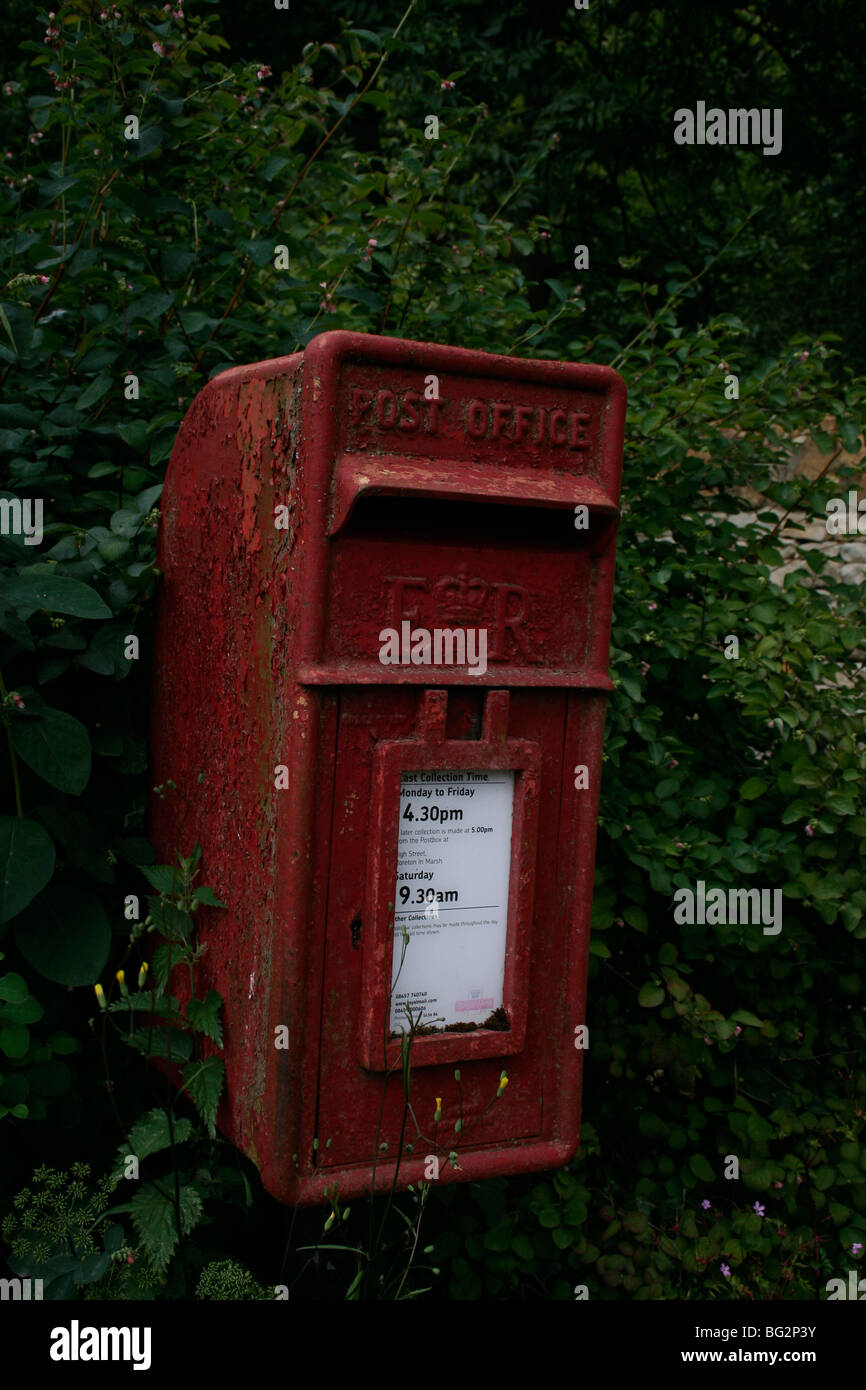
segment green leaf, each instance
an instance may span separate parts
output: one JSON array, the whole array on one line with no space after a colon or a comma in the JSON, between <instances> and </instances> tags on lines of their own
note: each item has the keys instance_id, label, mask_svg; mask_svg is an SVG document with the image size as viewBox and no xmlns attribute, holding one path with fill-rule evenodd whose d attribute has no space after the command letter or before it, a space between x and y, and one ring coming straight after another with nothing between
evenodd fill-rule
<instances>
[{"instance_id":1,"label":"green leaf","mask_svg":"<svg viewBox=\"0 0 866 1390\"><path fill-rule=\"evenodd\" d=\"M11 1059L20 1059L27 1054L30 1044L29 1033L27 1027L21 1024L9 1024L0 1028L0 1051Z\"/></svg>"},{"instance_id":2,"label":"green leaf","mask_svg":"<svg viewBox=\"0 0 866 1390\"><path fill-rule=\"evenodd\" d=\"M639 1235L648 1229L649 1221L648 1217L644 1212L634 1211L626 1214L623 1219L623 1224L627 1230L633 1234Z\"/></svg>"},{"instance_id":3,"label":"green leaf","mask_svg":"<svg viewBox=\"0 0 866 1390\"><path fill-rule=\"evenodd\" d=\"M763 1026L762 1020L750 1011L741 1009L731 1014L730 1021L747 1025L759 1028Z\"/></svg>"},{"instance_id":4,"label":"green leaf","mask_svg":"<svg viewBox=\"0 0 866 1390\"><path fill-rule=\"evenodd\" d=\"M667 407L656 406L645 413L639 422L639 427L644 436L655 430L666 417L668 413Z\"/></svg>"},{"instance_id":5,"label":"green leaf","mask_svg":"<svg viewBox=\"0 0 866 1390\"><path fill-rule=\"evenodd\" d=\"M165 278L170 281L183 279L187 274L195 262L195 252L183 246L174 246L166 249L163 253L162 262Z\"/></svg>"},{"instance_id":6,"label":"green leaf","mask_svg":"<svg viewBox=\"0 0 866 1390\"><path fill-rule=\"evenodd\" d=\"M49 882L55 866L55 851L53 841L44 828L35 821L22 817L0 816L0 924L16 916ZM0 982L0 997L8 997L2 995L2 982Z\"/></svg>"},{"instance_id":7,"label":"green leaf","mask_svg":"<svg viewBox=\"0 0 866 1390\"><path fill-rule=\"evenodd\" d=\"M269 183L287 167L291 163L290 159L282 155L274 154L267 159L262 167L261 173L265 181Z\"/></svg>"},{"instance_id":8,"label":"green leaf","mask_svg":"<svg viewBox=\"0 0 866 1390\"><path fill-rule=\"evenodd\" d=\"M166 1182L164 1190L154 1182L144 1184L128 1204L133 1224L157 1273L163 1275L179 1242L173 1184ZM187 1185L180 1188L179 1199L179 1213L181 1233L187 1235L194 1227L202 1216L202 1199L194 1187Z\"/></svg>"},{"instance_id":9,"label":"green leaf","mask_svg":"<svg viewBox=\"0 0 866 1390\"><path fill-rule=\"evenodd\" d=\"M108 1268L109 1256L105 1253L95 1253L83 1258L77 1270L72 1274L75 1285L94 1283L102 1277Z\"/></svg>"},{"instance_id":10,"label":"green leaf","mask_svg":"<svg viewBox=\"0 0 866 1390\"><path fill-rule=\"evenodd\" d=\"M45 978L67 987L92 985L97 981L107 962L111 944L111 928L101 904L94 895L68 884L54 883L41 894L18 919L15 928L16 944L29 964Z\"/></svg>"},{"instance_id":11,"label":"green leaf","mask_svg":"<svg viewBox=\"0 0 866 1390\"><path fill-rule=\"evenodd\" d=\"M104 373L97 376L84 391L77 401L75 407L78 411L85 411L104 397L111 388L114 380L110 374Z\"/></svg>"},{"instance_id":12,"label":"green leaf","mask_svg":"<svg viewBox=\"0 0 866 1390\"><path fill-rule=\"evenodd\" d=\"M544 281L552 290L556 298L560 303L564 301L568 298L568 291L561 281L557 279L551 278Z\"/></svg>"},{"instance_id":13,"label":"green leaf","mask_svg":"<svg viewBox=\"0 0 866 1390\"><path fill-rule=\"evenodd\" d=\"M192 1052L192 1038L180 1029L160 1026L138 1030L132 1034L122 1034L123 1042L139 1051L143 1056L169 1061L176 1064L190 1059Z\"/></svg>"},{"instance_id":14,"label":"green leaf","mask_svg":"<svg viewBox=\"0 0 866 1390\"><path fill-rule=\"evenodd\" d=\"M32 341L34 330L34 319L29 310L23 305L9 301L5 301L0 308L4 326L12 342L16 355L20 356L26 352Z\"/></svg>"},{"instance_id":15,"label":"green leaf","mask_svg":"<svg viewBox=\"0 0 866 1390\"><path fill-rule=\"evenodd\" d=\"M222 998L215 990L210 990L204 1001L192 998L187 1002L185 1013L188 1021L193 1028L202 1032L220 1047L222 1046L222 1026L219 1017L219 1012L222 1006Z\"/></svg>"},{"instance_id":16,"label":"green leaf","mask_svg":"<svg viewBox=\"0 0 866 1390\"><path fill-rule=\"evenodd\" d=\"M361 303L374 310L382 309L384 302L383 297L376 292L363 287L348 286L339 290L340 298Z\"/></svg>"},{"instance_id":17,"label":"green leaf","mask_svg":"<svg viewBox=\"0 0 866 1390\"><path fill-rule=\"evenodd\" d=\"M762 796L767 791L767 783L761 779L756 777L751 777L742 786L740 790L740 795L743 800L753 800Z\"/></svg>"},{"instance_id":18,"label":"green leaf","mask_svg":"<svg viewBox=\"0 0 866 1390\"><path fill-rule=\"evenodd\" d=\"M91 772L91 747L86 728L71 715L43 706L32 713L19 713L10 726L12 741L19 756L41 777L59 790L77 795L86 787Z\"/></svg>"},{"instance_id":19,"label":"green leaf","mask_svg":"<svg viewBox=\"0 0 866 1390\"><path fill-rule=\"evenodd\" d=\"M28 999L28 986L21 976L13 972L0 977L0 1000L7 1003L18 1004Z\"/></svg>"},{"instance_id":20,"label":"green leaf","mask_svg":"<svg viewBox=\"0 0 866 1390\"><path fill-rule=\"evenodd\" d=\"M197 899L200 904L220 908L226 908L227 905L217 896L213 889L205 885L194 887L192 891L195 899Z\"/></svg>"},{"instance_id":21,"label":"green leaf","mask_svg":"<svg viewBox=\"0 0 866 1390\"><path fill-rule=\"evenodd\" d=\"M216 1116L225 1076L223 1061L219 1057L211 1056L204 1059L190 1062L183 1070L183 1078L184 1086L200 1113L212 1138L216 1138Z\"/></svg>"},{"instance_id":22,"label":"green leaf","mask_svg":"<svg viewBox=\"0 0 866 1390\"><path fill-rule=\"evenodd\" d=\"M690 1170L699 1180L709 1183L714 1182L716 1176L711 1166L705 1156L701 1154L693 1154L688 1161Z\"/></svg>"},{"instance_id":23,"label":"green leaf","mask_svg":"<svg viewBox=\"0 0 866 1390\"><path fill-rule=\"evenodd\" d=\"M530 1261L534 1259L535 1253L531 1242L526 1234L519 1234L511 1241L511 1247L514 1253L524 1260Z\"/></svg>"},{"instance_id":24,"label":"green leaf","mask_svg":"<svg viewBox=\"0 0 866 1390\"><path fill-rule=\"evenodd\" d=\"M665 998L665 991L661 986L648 982L641 987L638 997L638 1003L640 1007L647 1008L653 1008L657 1007L663 1003Z\"/></svg>"},{"instance_id":25,"label":"green leaf","mask_svg":"<svg viewBox=\"0 0 866 1390\"><path fill-rule=\"evenodd\" d=\"M19 576L7 585L0 596L6 602L16 607L71 615L78 617L99 619L112 617L111 611L95 591L79 580L57 576Z\"/></svg>"},{"instance_id":26,"label":"green leaf","mask_svg":"<svg viewBox=\"0 0 866 1390\"><path fill-rule=\"evenodd\" d=\"M178 896L183 893L184 889L183 877L179 868L169 865L159 865L147 866L141 865L140 870L157 892Z\"/></svg>"},{"instance_id":27,"label":"green leaf","mask_svg":"<svg viewBox=\"0 0 866 1390\"><path fill-rule=\"evenodd\" d=\"M104 1251L109 1254L115 1253L123 1246L125 1238L125 1234L123 1226L118 1223L113 1223L106 1227L103 1233L103 1243Z\"/></svg>"},{"instance_id":28,"label":"green leaf","mask_svg":"<svg viewBox=\"0 0 866 1390\"><path fill-rule=\"evenodd\" d=\"M129 1133L129 1148L141 1160L161 1150L172 1147L172 1138L169 1115L166 1110L157 1108L151 1111L136 1122ZM173 1122L174 1142L180 1143L189 1138L193 1131L192 1122L186 1118L175 1118Z\"/></svg>"}]
</instances>

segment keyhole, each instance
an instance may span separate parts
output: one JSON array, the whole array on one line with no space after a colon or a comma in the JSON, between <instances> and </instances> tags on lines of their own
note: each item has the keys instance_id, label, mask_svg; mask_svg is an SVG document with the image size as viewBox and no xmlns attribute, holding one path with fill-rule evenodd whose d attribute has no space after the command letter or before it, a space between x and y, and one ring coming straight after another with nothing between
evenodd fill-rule
<instances>
[{"instance_id":1,"label":"keyhole","mask_svg":"<svg viewBox=\"0 0 866 1390\"><path fill-rule=\"evenodd\" d=\"M350 926L352 945L353 949L358 949L360 945L361 927L362 926L360 917L358 916L353 921Z\"/></svg>"}]
</instances>

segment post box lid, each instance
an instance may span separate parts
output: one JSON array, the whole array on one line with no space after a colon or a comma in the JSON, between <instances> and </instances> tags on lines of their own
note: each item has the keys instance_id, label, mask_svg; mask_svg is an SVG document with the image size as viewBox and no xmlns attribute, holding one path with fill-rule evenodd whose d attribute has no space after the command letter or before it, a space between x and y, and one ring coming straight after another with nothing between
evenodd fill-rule
<instances>
[{"instance_id":1,"label":"post box lid","mask_svg":"<svg viewBox=\"0 0 866 1390\"><path fill-rule=\"evenodd\" d=\"M389 455L373 457L349 453L338 460L334 478L329 533L334 535L347 521L360 494L387 496L410 495L418 490L428 496L446 499L569 508L581 503L604 515L618 516L620 510L602 486L588 476L562 473L534 474L503 467L497 470L493 498L489 470L457 460L439 458L430 462Z\"/></svg>"}]
</instances>

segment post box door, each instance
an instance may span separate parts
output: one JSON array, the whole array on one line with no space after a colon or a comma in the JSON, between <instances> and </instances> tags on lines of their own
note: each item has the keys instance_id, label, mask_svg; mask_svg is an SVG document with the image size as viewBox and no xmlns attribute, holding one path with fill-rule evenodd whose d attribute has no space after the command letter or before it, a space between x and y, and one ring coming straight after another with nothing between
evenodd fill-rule
<instances>
[{"instance_id":1,"label":"post box door","mask_svg":"<svg viewBox=\"0 0 866 1390\"><path fill-rule=\"evenodd\" d=\"M416 1157L434 1151L431 1140L444 1149L509 1144L543 1138L547 1087L558 1085L563 1061L574 1071L575 1055L563 1056L563 1018L568 960L553 958L557 934L549 926L569 916L574 885L572 855L560 859L558 838L574 830L573 818L563 805L564 776L569 759L568 704L578 698L563 691L493 691L453 688L439 692L446 704L446 748L462 741L470 749L482 734L485 702L497 697L507 702L508 737L538 749L537 776L533 775L537 820L528 861L525 845L511 844L512 855L523 856L523 874L532 878L531 920L518 923L522 944L510 966L525 993L524 1026L518 1051L509 1031L437 1032L436 1045L448 1052L448 1060L430 1065L420 1055L433 1041L426 1035L415 1037L410 1100L403 1141ZM323 1168L387 1161L395 1156L404 1120L404 1093L399 1064L385 1087L386 1071L364 1064L365 993L370 987L369 875L394 870L379 861L377 840L380 830L371 811L382 791L375 786L381 747L403 746L403 765L412 765L420 705L429 692L404 687L344 689L339 693L322 1004L317 1163ZM494 1101L503 1068L510 1078L506 1094ZM435 1098L442 1097L442 1120L434 1131ZM392 787L392 817L397 820L400 800ZM577 721L572 720L571 743L576 747ZM394 883L381 885L393 901ZM472 1055L481 1043L490 1055Z\"/></svg>"}]
</instances>

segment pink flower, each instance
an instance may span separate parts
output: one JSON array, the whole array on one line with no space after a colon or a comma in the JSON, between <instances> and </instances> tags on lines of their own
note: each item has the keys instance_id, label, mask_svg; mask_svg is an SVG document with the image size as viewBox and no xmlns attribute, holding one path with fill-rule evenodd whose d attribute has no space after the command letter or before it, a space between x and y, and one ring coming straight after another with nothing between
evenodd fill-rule
<instances>
[{"instance_id":1,"label":"pink flower","mask_svg":"<svg viewBox=\"0 0 866 1390\"><path fill-rule=\"evenodd\" d=\"M734 1035L739 1036L743 1031L741 1026L737 1025L734 1030Z\"/></svg>"},{"instance_id":2,"label":"pink flower","mask_svg":"<svg viewBox=\"0 0 866 1390\"><path fill-rule=\"evenodd\" d=\"M762 1218L765 1214L765 1209L763 1205L758 1201L756 1201L753 1206L753 1210Z\"/></svg>"},{"instance_id":3,"label":"pink flower","mask_svg":"<svg viewBox=\"0 0 866 1390\"><path fill-rule=\"evenodd\" d=\"M654 611L657 609L658 605L656 601L650 601L647 606L649 611Z\"/></svg>"},{"instance_id":4,"label":"pink flower","mask_svg":"<svg viewBox=\"0 0 866 1390\"><path fill-rule=\"evenodd\" d=\"M153 51L161 58L166 56L167 51L162 43L158 42L153 42L152 47Z\"/></svg>"},{"instance_id":5,"label":"pink flower","mask_svg":"<svg viewBox=\"0 0 866 1390\"><path fill-rule=\"evenodd\" d=\"M646 675L650 669L650 664L643 660L640 664L640 671L642 676Z\"/></svg>"},{"instance_id":6,"label":"pink flower","mask_svg":"<svg viewBox=\"0 0 866 1390\"><path fill-rule=\"evenodd\" d=\"M814 827L810 824L805 825L805 832L808 837L813 837L814 833Z\"/></svg>"},{"instance_id":7,"label":"pink flower","mask_svg":"<svg viewBox=\"0 0 866 1390\"><path fill-rule=\"evenodd\" d=\"M257 71L257 77L260 81L272 76L272 71L269 66L263 65Z\"/></svg>"},{"instance_id":8,"label":"pink flower","mask_svg":"<svg viewBox=\"0 0 866 1390\"><path fill-rule=\"evenodd\" d=\"M711 1202L707 1199L702 1199L701 1205L704 1210L709 1210L711 1207Z\"/></svg>"},{"instance_id":9,"label":"pink flower","mask_svg":"<svg viewBox=\"0 0 866 1390\"><path fill-rule=\"evenodd\" d=\"M730 1267L726 1264L722 1263L720 1267L723 1277L728 1278L730 1277L731 1273Z\"/></svg>"},{"instance_id":10,"label":"pink flower","mask_svg":"<svg viewBox=\"0 0 866 1390\"><path fill-rule=\"evenodd\" d=\"M38 278L39 283L44 284L50 283L50 278L46 275L40 275L36 278Z\"/></svg>"},{"instance_id":11,"label":"pink flower","mask_svg":"<svg viewBox=\"0 0 866 1390\"><path fill-rule=\"evenodd\" d=\"M454 81L448 80L443 80L440 85L442 90L453 89L456 85Z\"/></svg>"}]
</instances>

